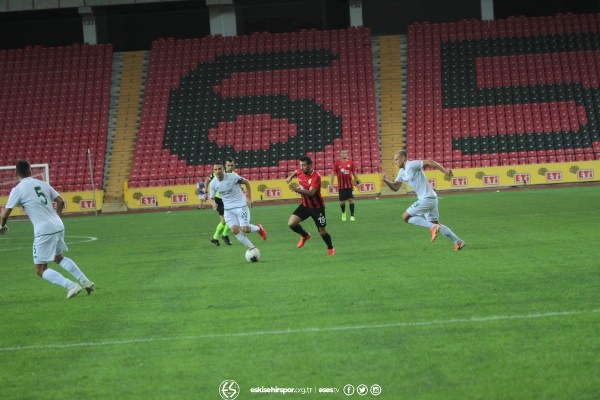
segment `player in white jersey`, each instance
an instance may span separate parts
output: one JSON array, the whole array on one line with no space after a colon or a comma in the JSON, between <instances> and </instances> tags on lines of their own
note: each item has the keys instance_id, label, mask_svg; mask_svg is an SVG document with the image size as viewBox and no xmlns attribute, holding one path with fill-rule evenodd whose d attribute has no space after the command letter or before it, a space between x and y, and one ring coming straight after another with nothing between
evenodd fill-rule
<instances>
[{"instance_id":1,"label":"player in white jersey","mask_svg":"<svg viewBox=\"0 0 600 400\"><path fill-rule=\"evenodd\" d=\"M215 201L216 193L219 193L224 205L224 216L226 224L230 227L231 231L239 241L250 249L255 247L245 234L257 231L263 240L266 240L267 234L261 224L254 225L250 224L250 212L249 205L252 205L250 182L235 173L225 173L222 163L218 162L214 164L213 173L214 177L210 184L210 191L209 198L215 210L219 207ZM243 192L240 185L246 186L246 193Z\"/></svg>"},{"instance_id":2,"label":"player in white jersey","mask_svg":"<svg viewBox=\"0 0 600 400\"><path fill-rule=\"evenodd\" d=\"M64 226L60 217L64 208L64 201L60 194L47 183L31 177L31 168L28 161L21 160L16 163L17 175L21 181L11 190L7 203L0 220L0 235L8 233L7 221L13 209L18 206L22 206L34 226L33 260L38 276L67 290L67 299L74 297L82 291L82 284L89 295L95 288L95 284L86 277L73 260L62 255L68 248L64 240ZM56 271L47 267L50 261L55 262L77 279L81 285L66 278ZM56 202L56 211L53 207L53 202Z\"/></svg>"},{"instance_id":3,"label":"player in white jersey","mask_svg":"<svg viewBox=\"0 0 600 400\"><path fill-rule=\"evenodd\" d=\"M408 223L418 226L424 227L430 230L432 243L436 238L439 232L449 239L454 242L454 250L458 251L465 247L466 243L453 233L451 229L444 225L439 223L439 217L438 198L436 194L423 171L423 167L430 166L440 171L449 176L452 176L452 170L445 168L434 160L407 160L407 154L405 150L398 150L394 156L394 162L399 168L398 175L394 181L389 180L385 173L383 175L383 180L390 189L397 192L405 181L414 191L417 196L418 200L409 207L403 214L403 220Z\"/></svg>"}]
</instances>

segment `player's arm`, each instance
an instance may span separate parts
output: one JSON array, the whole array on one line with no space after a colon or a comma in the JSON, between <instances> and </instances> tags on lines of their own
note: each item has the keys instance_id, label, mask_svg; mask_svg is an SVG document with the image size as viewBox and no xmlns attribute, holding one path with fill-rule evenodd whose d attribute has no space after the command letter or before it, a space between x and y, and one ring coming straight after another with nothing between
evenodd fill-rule
<instances>
[{"instance_id":1,"label":"player's arm","mask_svg":"<svg viewBox=\"0 0 600 400\"><path fill-rule=\"evenodd\" d=\"M248 205L251 207L253 202L251 193L251 189L250 182L244 178L240 178L240 182L239 183L245 187L245 192L247 200Z\"/></svg>"},{"instance_id":2,"label":"player's arm","mask_svg":"<svg viewBox=\"0 0 600 400\"><path fill-rule=\"evenodd\" d=\"M444 167L440 164L437 162L433 160L424 160L423 162L423 166L429 166L434 168L449 176L452 176L452 170Z\"/></svg>"},{"instance_id":3,"label":"player's arm","mask_svg":"<svg viewBox=\"0 0 600 400\"><path fill-rule=\"evenodd\" d=\"M291 181L291 180L297 176L297 171L295 170L286 178L286 182L288 185Z\"/></svg>"},{"instance_id":4,"label":"player's arm","mask_svg":"<svg viewBox=\"0 0 600 400\"><path fill-rule=\"evenodd\" d=\"M215 199L216 194L216 190L211 186L209 192L208 191L209 195L208 200L210 201L211 205L214 210L217 210L218 206L214 199Z\"/></svg>"},{"instance_id":5,"label":"player's arm","mask_svg":"<svg viewBox=\"0 0 600 400\"><path fill-rule=\"evenodd\" d=\"M357 172L352 171L355 182L355 184L358 188L358 186L360 183L358 176L356 173Z\"/></svg>"},{"instance_id":6,"label":"player's arm","mask_svg":"<svg viewBox=\"0 0 600 400\"><path fill-rule=\"evenodd\" d=\"M389 180L386 174L384 173L382 174L383 181L389 188L395 192L399 190L401 188L402 184L402 182L397 182Z\"/></svg>"},{"instance_id":7,"label":"player's arm","mask_svg":"<svg viewBox=\"0 0 600 400\"><path fill-rule=\"evenodd\" d=\"M6 225L7 222L9 217L12 212L12 208L5 208L2 213L2 215L0 221L0 235L3 235L7 233L9 228Z\"/></svg>"},{"instance_id":8,"label":"player's arm","mask_svg":"<svg viewBox=\"0 0 600 400\"><path fill-rule=\"evenodd\" d=\"M335 168L334 168L331 173L330 178L330 185L328 186L334 186L335 172Z\"/></svg>"},{"instance_id":9,"label":"player's arm","mask_svg":"<svg viewBox=\"0 0 600 400\"><path fill-rule=\"evenodd\" d=\"M314 196L318 189L319 188L313 187L308 188L310 189L304 189L299 185L293 189L296 193L303 195L312 196Z\"/></svg>"},{"instance_id":10,"label":"player's arm","mask_svg":"<svg viewBox=\"0 0 600 400\"><path fill-rule=\"evenodd\" d=\"M57 196L53 201L57 203L56 210L57 214L62 218L62 213L64 209L65 205L64 200L61 196Z\"/></svg>"}]
</instances>

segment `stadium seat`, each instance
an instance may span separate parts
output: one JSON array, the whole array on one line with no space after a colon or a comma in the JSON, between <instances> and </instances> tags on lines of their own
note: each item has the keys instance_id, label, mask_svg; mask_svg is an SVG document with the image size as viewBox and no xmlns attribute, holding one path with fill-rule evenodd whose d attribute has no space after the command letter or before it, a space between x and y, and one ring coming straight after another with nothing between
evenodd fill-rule
<instances>
[{"instance_id":1,"label":"stadium seat","mask_svg":"<svg viewBox=\"0 0 600 400\"><path fill-rule=\"evenodd\" d=\"M473 20L439 24L419 23L410 25L408 31L408 57L406 147L410 154L421 156L426 154L425 142L435 143L434 156L452 164L477 167L495 163L503 165L562 160L581 160L598 156L593 146L600 141L599 125L600 96L596 95L599 86L596 62L597 44L593 44L589 37L597 37L597 24L591 24L586 16L561 15L553 17L519 18L490 21ZM497 151L507 155L498 158L485 155ZM596 35L572 35L593 31ZM591 19L595 22L599 17L595 13ZM443 140L446 135L454 140Z\"/></svg>"},{"instance_id":2,"label":"stadium seat","mask_svg":"<svg viewBox=\"0 0 600 400\"><path fill-rule=\"evenodd\" d=\"M154 146L153 157L179 155L168 164L178 164L174 178L197 178L199 166L206 166L209 172L215 159L234 155L237 150L239 168L255 179L267 179L275 174L286 175L289 171L287 159L296 167L297 157L308 151L313 142L319 143L316 154L324 154L327 143L333 144L335 154L340 152L339 143L346 146L362 142L361 149L368 149L369 159L374 166L379 164L378 134L370 32L366 27L331 32L313 30L294 33L249 35L230 38L208 37L196 40L158 39L152 45L148 77L134 163L130 179L137 182L148 179L149 171L142 166L140 154ZM241 71L218 77L219 70L213 65L223 45L230 51L229 63L218 69L231 68ZM316 103L340 120L341 124L334 127L324 123L322 117L316 118ZM289 52L308 51L297 58L274 56L268 52L276 48ZM326 54L325 49L334 56L330 66L321 66ZM272 100L271 96L286 94L294 101ZM301 125L310 132L307 137L298 137ZM307 68L293 68L293 62L306 62ZM220 123L213 122L212 115L220 115ZM202 129L207 140L197 140ZM155 85L159 81L171 83L167 85ZM339 134L342 138L338 143L333 140ZM185 90L195 95L184 96ZM336 41L338 46L326 47ZM251 59L256 64L248 68ZM255 152L246 158L246 152Z\"/></svg>"},{"instance_id":3,"label":"stadium seat","mask_svg":"<svg viewBox=\"0 0 600 400\"><path fill-rule=\"evenodd\" d=\"M0 91L7 94L0 103L0 130L3 134L20 139L10 142L14 152L1 152L0 159L2 165L13 164L16 158L26 158L33 163L48 163L51 171L51 184L60 190L78 190L92 186L87 164L86 154L89 147L94 163L96 187L102 187L107 132L112 56L112 45L75 44L70 46L42 48L38 47L0 51ZM58 174L54 172L69 169L73 174Z\"/></svg>"}]
</instances>

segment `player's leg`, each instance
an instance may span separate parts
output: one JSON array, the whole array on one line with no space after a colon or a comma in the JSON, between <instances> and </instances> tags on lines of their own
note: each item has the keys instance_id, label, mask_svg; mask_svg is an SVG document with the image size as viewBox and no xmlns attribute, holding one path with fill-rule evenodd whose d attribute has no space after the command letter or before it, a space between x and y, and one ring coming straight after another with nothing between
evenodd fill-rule
<instances>
[{"instance_id":1,"label":"player's leg","mask_svg":"<svg viewBox=\"0 0 600 400\"><path fill-rule=\"evenodd\" d=\"M299 205L289 218L288 223L289 228L300 235L300 239L297 245L298 249L299 248L303 247L306 242L311 237L309 233L305 231L301 225L302 220L303 221L310 216L307 211L305 206Z\"/></svg>"},{"instance_id":2,"label":"player's leg","mask_svg":"<svg viewBox=\"0 0 600 400\"><path fill-rule=\"evenodd\" d=\"M439 223L439 209L437 201L435 205L432 209L426 216L427 220L431 222L439 225L441 234L446 237L454 243L454 247L456 251L461 250L465 246L465 242L461 239L447 226Z\"/></svg>"},{"instance_id":3,"label":"player's leg","mask_svg":"<svg viewBox=\"0 0 600 400\"><path fill-rule=\"evenodd\" d=\"M424 218L423 215L427 214L432 208L434 204L432 199L421 199L423 200L418 200L414 203L404 212L403 216L403 220L408 223L416 226L420 226L429 229L431 234L431 240L434 241L438 233L440 228L438 224L433 223Z\"/></svg>"},{"instance_id":4,"label":"player's leg","mask_svg":"<svg viewBox=\"0 0 600 400\"><path fill-rule=\"evenodd\" d=\"M349 193L348 194L348 198L350 213L350 221L355 221L354 213L355 211L354 199L353 192L352 188L348 189Z\"/></svg>"},{"instance_id":5,"label":"player's leg","mask_svg":"<svg viewBox=\"0 0 600 400\"><path fill-rule=\"evenodd\" d=\"M342 214L342 221L346 221L347 218L346 213L346 193L345 189L339 189L338 187L338 195L340 203L340 207Z\"/></svg>"},{"instance_id":6,"label":"player's leg","mask_svg":"<svg viewBox=\"0 0 600 400\"><path fill-rule=\"evenodd\" d=\"M229 238L230 227L226 224L225 225L221 237L223 240L227 245L231 245L231 242Z\"/></svg>"},{"instance_id":7,"label":"player's leg","mask_svg":"<svg viewBox=\"0 0 600 400\"><path fill-rule=\"evenodd\" d=\"M226 210L224 215L227 224L231 229L231 233L235 236L238 241L244 245L249 249L251 249L255 247L250 240L242 230L240 226L244 224L242 216L242 212L243 208L239 208L241 209Z\"/></svg>"},{"instance_id":8,"label":"player's leg","mask_svg":"<svg viewBox=\"0 0 600 400\"><path fill-rule=\"evenodd\" d=\"M72 259L63 256L64 252L68 251L68 247L64 241L64 231L58 234L59 236L56 248L56 255L54 261L78 280L83 286L88 294L91 294L95 287L94 282L90 281L81 270L78 266Z\"/></svg>"},{"instance_id":9,"label":"player's leg","mask_svg":"<svg viewBox=\"0 0 600 400\"><path fill-rule=\"evenodd\" d=\"M251 215L249 207L243 207L239 215L240 223L240 229L245 233L258 232L262 240L266 240L267 236L267 233L261 224L254 225L250 223L250 215Z\"/></svg>"},{"instance_id":10,"label":"player's leg","mask_svg":"<svg viewBox=\"0 0 600 400\"><path fill-rule=\"evenodd\" d=\"M224 218L224 206L222 200L219 198L215 198L215 202L217 203L217 210L216 210L219 215L220 221L216 228L215 232L210 242L216 246L220 246L220 243L218 239L222 234L223 231L227 225Z\"/></svg>"},{"instance_id":11,"label":"player's leg","mask_svg":"<svg viewBox=\"0 0 600 400\"><path fill-rule=\"evenodd\" d=\"M326 223L325 208L312 209L312 217L318 229L319 233L326 245L328 250L329 255L335 255L335 250L333 246L331 237L326 229Z\"/></svg>"},{"instance_id":12,"label":"player's leg","mask_svg":"<svg viewBox=\"0 0 600 400\"><path fill-rule=\"evenodd\" d=\"M58 238L56 235L45 235L47 236L35 237L33 245L33 259L36 269L37 275L49 282L62 287L67 290L67 299L71 298L77 295L82 289L80 285L66 278L56 271L47 267L47 264L54 259L56 246Z\"/></svg>"}]
</instances>

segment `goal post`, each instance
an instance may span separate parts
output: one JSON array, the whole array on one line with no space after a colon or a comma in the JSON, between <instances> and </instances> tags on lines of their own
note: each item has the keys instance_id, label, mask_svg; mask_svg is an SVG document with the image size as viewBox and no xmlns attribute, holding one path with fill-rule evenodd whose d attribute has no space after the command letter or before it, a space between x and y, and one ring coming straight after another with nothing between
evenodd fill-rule
<instances>
[{"instance_id":1,"label":"goal post","mask_svg":"<svg viewBox=\"0 0 600 400\"><path fill-rule=\"evenodd\" d=\"M8 200L8 197L12 188L18 184L19 179L16 173L16 165L10 166L0 166L0 210L3 210ZM50 183L49 168L49 164L46 163L42 164L31 164L32 177ZM21 208L16 208L11 214L11 219L15 218L16 219L22 218L26 215Z\"/></svg>"}]
</instances>

